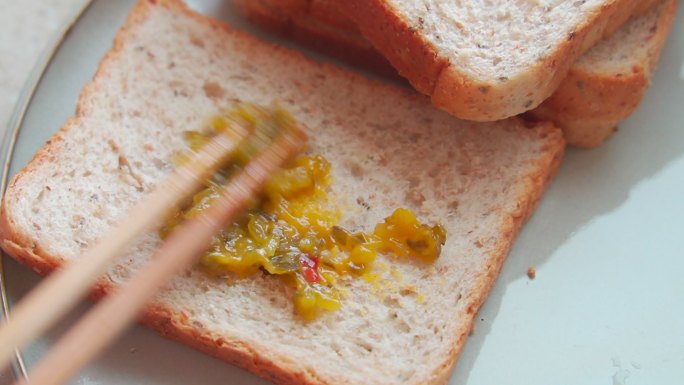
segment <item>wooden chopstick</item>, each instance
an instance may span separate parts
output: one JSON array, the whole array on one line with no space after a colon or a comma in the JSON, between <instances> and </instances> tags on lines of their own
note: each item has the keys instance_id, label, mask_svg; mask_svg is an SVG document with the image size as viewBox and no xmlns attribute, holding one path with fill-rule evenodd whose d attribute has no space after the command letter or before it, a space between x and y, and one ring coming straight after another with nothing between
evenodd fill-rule
<instances>
[{"instance_id":1,"label":"wooden chopstick","mask_svg":"<svg viewBox=\"0 0 684 385\"><path fill-rule=\"evenodd\" d=\"M64 315L87 291L104 272L111 261L125 250L125 246L132 242L136 237L162 220L168 211L197 189L205 179L218 168L224 159L236 149L238 144L249 134L245 128L235 125L234 130L227 130L214 137L212 141L191 156L187 162L173 171L171 175L130 211L128 218L120 222L108 235L86 251L83 255L48 277L21 302L17 305L6 324L0 327L0 368L4 367L15 354L15 348L20 348L42 333L52 324Z\"/></svg>"},{"instance_id":2,"label":"wooden chopstick","mask_svg":"<svg viewBox=\"0 0 684 385\"><path fill-rule=\"evenodd\" d=\"M221 194L203 214L188 220L175 229L153 256L150 262L125 284L114 291L70 329L30 374L31 384L45 385L60 384L72 376L80 367L84 365L132 322L142 307L150 300L164 283L176 274L188 268L209 245L213 236L224 227L226 222L233 219L248 205L271 174L305 144L306 137L303 132L293 129L285 132L268 148L251 161L244 169L225 186ZM20 385L29 385L24 380Z\"/></svg>"}]
</instances>

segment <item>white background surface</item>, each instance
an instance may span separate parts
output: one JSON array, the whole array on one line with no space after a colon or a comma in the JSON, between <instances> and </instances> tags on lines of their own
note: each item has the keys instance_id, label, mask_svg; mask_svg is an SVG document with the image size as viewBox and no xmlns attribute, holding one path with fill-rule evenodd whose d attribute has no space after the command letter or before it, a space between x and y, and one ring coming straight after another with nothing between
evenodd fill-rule
<instances>
[{"instance_id":1,"label":"white background surface","mask_svg":"<svg viewBox=\"0 0 684 385\"><path fill-rule=\"evenodd\" d=\"M597 150L569 150L564 163L540 207L521 234L490 297L477 318L475 333L467 342L451 383L475 385L494 384L684 384L684 196L684 11L681 7L652 87L639 111L621 126L619 134ZM56 58L28 114L13 169L22 166L43 141L71 115L79 89L93 74L96 64L107 48L131 1L100 0L69 37L63 50ZM173 342L164 340L144 328L135 327L73 383L81 384L264 384L251 375ZM38 282L36 277L21 266L8 262L11 297L16 298ZM226 15L231 9L219 0L198 0L191 2L204 11ZM27 351L31 362L52 340L52 334ZM525 273L530 265L537 269L537 279L529 280Z\"/></svg>"}]
</instances>

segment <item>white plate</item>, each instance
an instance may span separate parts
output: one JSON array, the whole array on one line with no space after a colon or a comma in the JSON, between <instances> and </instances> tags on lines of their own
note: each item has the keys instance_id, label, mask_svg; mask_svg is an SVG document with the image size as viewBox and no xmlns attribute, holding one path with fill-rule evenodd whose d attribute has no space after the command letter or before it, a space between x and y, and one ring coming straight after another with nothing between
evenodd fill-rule
<instances>
[{"instance_id":1,"label":"white plate","mask_svg":"<svg viewBox=\"0 0 684 385\"><path fill-rule=\"evenodd\" d=\"M652 86L638 112L621 126L620 133L595 151L570 149L558 174L537 211L521 233L486 304L478 315L475 333L468 340L450 383L476 385L500 383L551 384L682 384L684 380L684 27L684 6L680 10ZM88 81L134 1L96 0L76 23L53 58L28 107L12 159L10 174L16 173L51 134L73 113L78 92ZM72 382L76 384L266 384L263 380L184 346L158 337L154 332L136 325ZM10 260L5 260L9 299L14 302L38 282L37 276ZM219 0L191 0L192 7L265 37L234 14L229 1ZM50 345L59 331L89 306L84 303L64 323L24 352L29 368ZM531 281L525 274L529 265L537 269L537 278ZM0 376L0 383L9 382L7 376Z\"/></svg>"}]
</instances>

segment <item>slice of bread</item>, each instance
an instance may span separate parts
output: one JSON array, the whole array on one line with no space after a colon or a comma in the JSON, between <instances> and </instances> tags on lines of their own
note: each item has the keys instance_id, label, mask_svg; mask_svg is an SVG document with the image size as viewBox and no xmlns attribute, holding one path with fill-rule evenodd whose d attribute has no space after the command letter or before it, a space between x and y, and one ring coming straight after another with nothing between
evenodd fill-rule
<instances>
[{"instance_id":1,"label":"slice of bread","mask_svg":"<svg viewBox=\"0 0 684 385\"><path fill-rule=\"evenodd\" d=\"M578 59L556 91L538 107L529 112L529 116L539 120L551 120L563 129L567 144L583 147L594 147L599 145L615 131L617 123L635 111L648 86L676 12L678 0L669 0L660 5L653 7L643 15L635 16L606 40L600 42ZM354 64L370 68L384 75L397 75L393 69L360 33L353 23L338 11L334 0L314 0L308 9L291 7L287 0L235 0L239 8L249 19L266 28L282 35L296 39L315 48Z\"/></svg>"},{"instance_id":2,"label":"slice of bread","mask_svg":"<svg viewBox=\"0 0 684 385\"><path fill-rule=\"evenodd\" d=\"M202 128L212 117L238 100L267 105L277 101L306 126L311 138L311 152L322 154L332 163L332 192L340 203L346 228L367 230L397 207L409 207L426 223L443 223L449 234L440 259L428 265L378 256L387 268L375 284L358 278L343 281L347 296L339 309L307 323L293 313L292 289L277 278L260 273L231 283L194 269L174 279L147 309L140 320L164 334L281 384L444 384L472 326L473 318L488 293L521 226L532 211L560 162L565 147L560 130L547 123L529 123L515 118L487 124L460 121L434 108L425 97L410 91L372 81L329 65L317 64L298 53L263 42L193 12L176 0L140 0L90 83L81 94L76 113L11 182L3 200L0 221L2 249L43 275L72 259L108 231L125 212L170 171L173 154L186 148L182 132ZM150 232L137 241L100 282L93 295L100 296L132 275L161 243L157 232Z\"/></svg>"},{"instance_id":3,"label":"slice of bread","mask_svg":"<svg viewBox=\"0 0 684 385\"><path fill-rule=\"evenodd\" d=\"M416 89L432 98L433 104L460 118L478 121L496 120L515 115L535 108L552 94L561 82L576 59L601 39L613 32L632 15L649 8L661 0L501 1L446 2L437 0L420 1L398 0L351 0L336 2L340 7L358 26L361 31L371 42Z\"/></svg>"}]
</instances>

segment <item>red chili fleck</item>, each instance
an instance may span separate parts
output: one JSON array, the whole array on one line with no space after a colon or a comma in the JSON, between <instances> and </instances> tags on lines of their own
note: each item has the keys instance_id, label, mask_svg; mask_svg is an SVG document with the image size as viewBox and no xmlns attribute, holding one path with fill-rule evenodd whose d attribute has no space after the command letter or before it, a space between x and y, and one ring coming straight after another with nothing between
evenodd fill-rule
<instances>
[{"instance_id":1,"label":"red chili fleck","mask_svg":"<svg viewBox=\"0 0 684 385\"><path fill-rule=\"evenodd\" d=\"M319 270L319 257L312 257L305 254L300 254L299 259L303 275L306 281L310 283L318 283L322 280Z\"/></svg>"}]
</instances>

